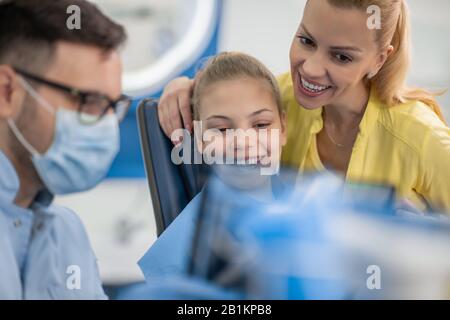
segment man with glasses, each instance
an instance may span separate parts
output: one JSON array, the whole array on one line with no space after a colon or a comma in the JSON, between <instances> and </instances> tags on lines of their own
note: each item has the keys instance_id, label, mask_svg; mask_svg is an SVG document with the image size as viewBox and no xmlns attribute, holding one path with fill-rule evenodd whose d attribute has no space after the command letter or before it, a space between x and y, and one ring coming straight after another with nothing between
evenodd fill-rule
<instances>
[{"instance_id":1,"label":"man with glasses","mask_svg":"<svg viewBox=\"0 0 450 320\"><path fill-rule=\"evenodd\" d=\"M117 51L126 39L124 29L101 13L94 5L84 0L0 0L0 289L0 299L98 299L105 298L98 272L97 263L84 228L76 215L67 209L51 204L53 195L79 192L92 188L104 178L119 149L119 123L127 113L132 100L121 94L121 61ZM81 14L81 30L69 30L66 25L67 8L72 5L79 6Z\"/></svg>"}]
</instances>

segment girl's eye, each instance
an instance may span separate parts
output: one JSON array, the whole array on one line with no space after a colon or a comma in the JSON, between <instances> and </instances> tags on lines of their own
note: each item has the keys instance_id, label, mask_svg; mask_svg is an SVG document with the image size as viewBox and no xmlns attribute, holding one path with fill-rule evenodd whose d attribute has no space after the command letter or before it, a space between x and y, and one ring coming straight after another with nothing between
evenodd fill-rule
<instances>
[{"instance_id":1,"label":"girl's eye","mask_svg":"<svg viewBox=\"0 0 450 320\"><path fill-rule=\"evenodd\" d=\"M335 54L334 57L338 62L343 63L347 63L352 62L352 58L348 56L341 54Z\"/></svg>"},{"instance_id":2,"label":"girl's eye","mask_svg":"<svg viewBox=\"0 0 450 320\"><path fill-rule=\"evenodd\" d=\"M270 126L270 123L258 123L260 124L256 124L255 126L257 129L261 129L266 128Z\"/></svg>"},{"instance_id":3,"label":"girl's eye","mask_svg":"<svg viewBox=\"0 0 450 320\"><path fill-rule=\"evenodd\" d=\"M304 36L300 36L297 38L299 38L301 43L306 46L310 47L314 47L315 46L314 42L310 39Z\"/></svg>"},{"instance_id":4,"label":"girl's eye","mask_svg":"<svg viewBox=\"0 0 450 320\"><path fill-rule=\"evenodd\" d=\"M225 133L227 132L225 131L229 128L217 128L220 132Z\"/></svg>"}]
</instances>

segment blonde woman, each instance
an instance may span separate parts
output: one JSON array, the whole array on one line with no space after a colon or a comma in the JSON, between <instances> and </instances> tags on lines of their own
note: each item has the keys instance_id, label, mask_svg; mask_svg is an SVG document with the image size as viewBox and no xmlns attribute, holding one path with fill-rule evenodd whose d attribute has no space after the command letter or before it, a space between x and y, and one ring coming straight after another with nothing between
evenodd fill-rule
<instances>
[{"instance_id":1,"label":"blonde woman","mask_svg":"<svg viewBox=\"0 0 450 320\"><path fill-rule=\"evenodd\" d=\"M331 170L339 172L349 181L391 185L396 189L399 198L406 198L423 210L442 210L450 212L450 130L446 125L439 107L433 95L425 90L408 88L405 84L409 63L410 48L409 37L409 20L406 0L316 0L307 2L302 20L293 40L290 52L291 72L278 77L283 104L287 111L288 140L282 154L283 164L298 167L300 172L311 170ZM173 81L165 88L159 104L159 115L162 128L168 136L183 123L186 128L191 129L190 97L192 93L193 81L186 78L180 78ZM376 6L381 14L379 27L372 28L368 23L370 16L367 12L368 6Z\"/></svg>"}]
</instances>

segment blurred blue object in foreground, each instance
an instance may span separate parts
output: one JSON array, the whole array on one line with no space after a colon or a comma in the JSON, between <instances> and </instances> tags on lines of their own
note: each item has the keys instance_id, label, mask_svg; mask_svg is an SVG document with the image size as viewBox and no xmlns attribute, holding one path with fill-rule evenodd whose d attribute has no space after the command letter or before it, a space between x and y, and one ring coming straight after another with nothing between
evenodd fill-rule
<instances>
[{"instance_id":1,"label":"blurred blue object in foreground","mask_svg":"<svg viewBox=\"0 0 450 320\"><path fill-rule=\"evenodd\" d=\"M241 188L241 184L230 182L229 176L241 176L226 173L211 177L200 196L191 256L187 268L189 272L148 279L149 291L141 294L143 298L178 299L231 299L239 297L249 299L382 299L449 298L450 277L450 224L446 218L432 218L413 215L409 217L396 215L395 195L390 188L379 186L346 184L339 178L330 174L302 178L302 180L288 179L272 186L274 196L260 195L256 192Z\"/></svg>"}]
</instances>

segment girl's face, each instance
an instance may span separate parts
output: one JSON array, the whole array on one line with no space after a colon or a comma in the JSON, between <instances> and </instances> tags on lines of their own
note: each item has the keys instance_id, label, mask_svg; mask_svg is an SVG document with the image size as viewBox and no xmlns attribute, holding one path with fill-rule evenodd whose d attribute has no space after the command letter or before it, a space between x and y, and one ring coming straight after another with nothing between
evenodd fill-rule
<instances>
[{"instance_id":1,"label":"girl's face","mask_svg":"<svg viewBox=\"0 0 450 320\"><path fill-rule=\"evenodd\" d=\"M274 154L280 154L282 145L286 143L285 124L285 117L279 113L276 101L270 87L262 80L244 77L237 79L223 81L210 85L202 96L199 112L199 119L202 123L204 138L206 137L206 132L213 132L213 138L208 141L203 142L203 151L207 149L214 150L215 155L241 162L268 165L267 158L278 163L279 159Z\"/></svg>"},{"instance_id":2,"label":"girl's face","mask_svg":"<svg viewBox=\"0 0 450 320\"><path fill-rule=\"evenodd\" d=\"M355 100L355 95L360 94L365 89L364 78L371 72L376 72L380 69L386 58L387 51L380 52L375 41L375 30L370 30L367 26L368 14L359 9L343 9L334 7L325 0L315 0L307 2L301 23L291 46L290 54L291 72L296 100L299 104L308 109L312 109L328 105L347 105Z\"/></svg>"}]
</instances>

